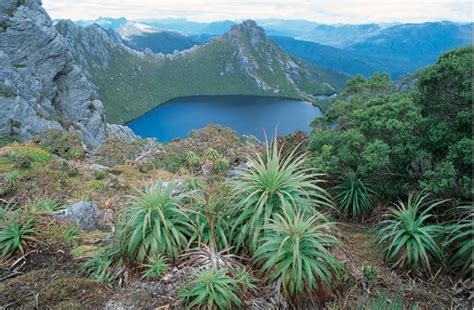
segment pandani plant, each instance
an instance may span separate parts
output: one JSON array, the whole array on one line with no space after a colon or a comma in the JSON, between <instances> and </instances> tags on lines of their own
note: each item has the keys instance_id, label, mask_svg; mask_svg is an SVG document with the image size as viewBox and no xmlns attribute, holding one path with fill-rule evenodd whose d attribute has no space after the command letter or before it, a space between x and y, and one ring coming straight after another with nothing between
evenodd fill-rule
<instances>
[{"instance_id":1,"label":"pandani plant","mask_svg":"<svg viewBox=\"0 0 474 310\"><path fill-rule=\"evenodd\" d=\"M321 186L323 174L318 173L307 165L306 153L296 156L296 147L288 156L283 157L275 138L271 146L267 143L264 155L257 153L253 156L249 156L247 165L231 182L233 189L233 197L237 202L233 213L235 218L232 230L235 244L238 247L246 246L252 254L261 245L264 235L264 227L279 215L283 215L287 211L296 207L305 209L308 214L315 211L319 207L325 206L332 207L333 203L329 195Z\"/></svg>"}]
</instances>

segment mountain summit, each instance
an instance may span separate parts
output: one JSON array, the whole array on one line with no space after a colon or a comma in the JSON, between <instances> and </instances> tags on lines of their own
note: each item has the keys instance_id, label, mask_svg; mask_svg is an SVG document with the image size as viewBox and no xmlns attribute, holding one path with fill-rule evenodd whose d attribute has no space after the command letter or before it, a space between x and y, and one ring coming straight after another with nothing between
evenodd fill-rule
<instances>
[{"instance_id":1,"label":"mountain summit","mask_svg":"<svg viewBox=\"0 0 474 310\"><path fill-rule=\"evenodd\" d=\"M84 28L76 26L70 22L61 21L55 26L65 39L75 46L76 56L97 86L99 90L100 97L106 108L108 121L123 123L140 115L168 100L182 96L215 95L249 95L278 96L315 101L314 95L337 92L344 83L346 76L331 71L319 69L287 55L282 49L266 36L264 30L253 21L247 21L233 26L229 32L214 39L205 45L195 46L190 49L165 55L138 51L127 47L117 35L96 25Z\"/></svg>"}]
</instances>

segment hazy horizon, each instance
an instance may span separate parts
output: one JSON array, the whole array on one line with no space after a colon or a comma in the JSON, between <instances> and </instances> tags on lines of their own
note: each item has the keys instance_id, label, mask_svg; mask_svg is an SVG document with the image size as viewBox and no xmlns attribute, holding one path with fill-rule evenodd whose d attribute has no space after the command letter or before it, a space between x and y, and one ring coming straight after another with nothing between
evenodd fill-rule
<instances>
[{"instance_id":1,"label":"hazy horizon","mask_svg":"<svg viewBox=\"0 0 474 310\"><path fill-rule=\"evenodd\" d=\"M268 19L303 20L317 23L332 24L400 23L416 23L442 21L448 21L464 23L472 23L472 2L459 0L423 1L410 2L406 0L398 1L383 0L375 1L345 0L337 0L314 3L307 0L288 1L276 0L265 0L256 2L248 1L225 1L195 0L191 1L169 0L158 1L150 0L141 1L129 0L124 0L120 3L110 0L76 0L43 0L43 5L53 19L92 20L102 17L108 17L115 18L124 17L130 20L155 19L178 19L185 18L189 21L208 22L227 20L238 21L249 19L261 20Z\"/></svg>"}]
</instances>

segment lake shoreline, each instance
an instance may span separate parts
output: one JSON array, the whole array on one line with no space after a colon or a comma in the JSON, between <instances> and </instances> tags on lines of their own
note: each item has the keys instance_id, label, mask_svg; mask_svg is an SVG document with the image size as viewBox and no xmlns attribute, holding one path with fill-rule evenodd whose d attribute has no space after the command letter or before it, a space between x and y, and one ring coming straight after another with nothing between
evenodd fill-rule
<instances>
[{"instance_id":1,"label":"lake shoreline","mask_svg":"<svg viewBox=\"0 0 474 310\"><path fill-rule=\"evenodd\" d=\"M161 142L166 142L176 138L184 138L192 130L202 128L210 124L218 124L224 127L232 128L239 135L252 135L260 139L263 137L263 132L274 132L276 127L281 135L287 135L299 130L310 132L310 124L314 118L322 117L323 113L319 107L315 106L312 102L299 99L273 96L233 95L215 95L213 96L186 96L167 101L139 117L126 123L137 135L147 138L153 138Z\"/></svg>"}]
</instances>

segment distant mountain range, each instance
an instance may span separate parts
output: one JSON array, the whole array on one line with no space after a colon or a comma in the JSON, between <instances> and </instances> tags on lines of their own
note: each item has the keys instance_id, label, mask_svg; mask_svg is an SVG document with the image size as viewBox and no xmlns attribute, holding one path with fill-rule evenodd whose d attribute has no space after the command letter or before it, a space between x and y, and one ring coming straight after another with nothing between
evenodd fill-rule
<instances>
[{"instance_id":1,"label":"distant mountain range","mask_svg":"<svg viewBox=\"0 0 474 310\"><path fill-rule=\"evenodd\" d=\"M270 37L291 55L302 59L317 66L354 75L359 74L367 76L376 71L386 71L396 78L417 70L434 62L441 53L453 48L472 44L472 24L462 24L450 22L429 22L417 24L388 24L328 25L302 20L263 19L257 21ZM186 19L160 19L131 22L124 19L101 18L94 22L108 29L113 29L126 38L126 44L140 50L148 48L156 53L170 53L187 49L197 44L203 44L228 31L236 23L232 21L222 21L209 23L193 22ZM145 31L135 31L133 36L123 35L124 29L132 28L134 24ZM93 22L83 22L78 25L87 25ZM150 27L155 31L150 31L146 27Z\"/></svg>"},{"instance_id":2,"label":"distant mountain range","mask_svg":"<svg viewBox=\"0 0 474 310\"><path fill-rule=\"evenodd\" d=\"M263 29L251 20L232 26L230 31L202 45L197 45L187 50L166 55L137 50L130 47L129 39L136 37L136 33L130 30L130 25L111 22L106 24L111 28L105 29L97 24L92 24L86 27L79 27L70 21L58 21L55 28L67 41L75 52L74 57L97 87L99 95L105 106L108 121L116 123L124 123L171 99L182 96L211 95L250 95L277 96L301 99L316 102L316 95L337 93L344 86L347 76L331 70L322 69L290 56L273 41L267 38ZM141 36L149 38L161 34L147 30ZM129 37L123 34L124 26L128 28L128 33L134 33ZM115 31L112 30L110 24L116 26Z\"/></svg>"}]
</instances>

